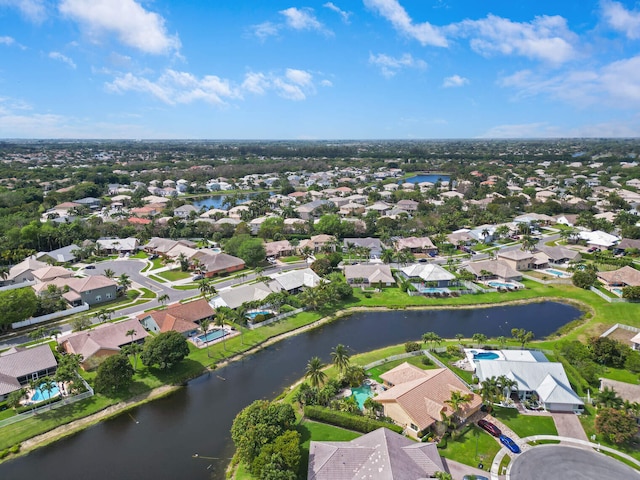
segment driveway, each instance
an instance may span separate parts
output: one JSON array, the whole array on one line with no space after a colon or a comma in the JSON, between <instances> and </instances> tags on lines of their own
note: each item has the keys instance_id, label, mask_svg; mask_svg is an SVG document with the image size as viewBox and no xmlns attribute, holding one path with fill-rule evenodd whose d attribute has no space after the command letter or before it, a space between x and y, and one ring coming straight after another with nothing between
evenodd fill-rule
<instances>
[{"instance_id":1,"label":"driveway","mask_svg":"<svg viewBox=\"0 0 640 480\"><path fill-rule=\"evenodd\" d=\"M462 480L465 475L479 475L483 476L487 478L491 478L490 472L466 465L446 458L442 458L442 461L445 467L449 472L452 476L453 480ZM490 467L490 463L485 463L485 468Z\"/></svg>"},{"instance_id":2,"label":"driveway","mask_svg":"<svg viewBox=\"0 0 640 480\"><path fill-rule=\"evenodd\" d=\"M558 436L561 436L579 439L580 440L589 441L577 415L573 413L557 413L552 412L551 415L554 420L555 425L558 432Z\"/></svg>"}]
</instances>

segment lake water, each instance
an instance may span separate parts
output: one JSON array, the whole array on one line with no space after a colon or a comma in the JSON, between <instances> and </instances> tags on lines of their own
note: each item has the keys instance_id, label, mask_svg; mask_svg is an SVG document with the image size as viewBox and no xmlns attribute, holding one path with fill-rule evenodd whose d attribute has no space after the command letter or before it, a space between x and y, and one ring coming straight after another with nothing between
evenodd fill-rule
<instances>
[{"instance_id":1,"label":"lake water","mask_svg":"<svg viewBox=\"0 0 640 480\"><path fill-rule=\"evenodd\" d=\"M403 180L398 183L411 183L418 184L423 182L427 182L436 183L437 181L446 182L450 181L450 176L442 174L420 174L422 175L417 175Z\"/></svg>"},{"instance_id":2,"label":"lake water","mask_svg":"<svg viewBox=\"0 0 640 480\"><path fill-rule=\"evenodd\" d=\"M198 199L193 201L193 205L199 209L206 206L207 210L212 208L224 210L228 210L229 206L224 204L225 200L229 197L234 195L221 194L202 197L198 197ZM239 205L248 201L257 194L255 193L241 193L237 202L238 206Z\"/></svg>"},{"instance_id":3,"label":"lake water","mask_svg":"<svg viewBox=\"0 0 640 480\"><path fill-rule=\"evenodd\" d=\"M223 479L226 466L234 451L230 436L230 427L236 414L255 399L272 399L303 375L307 361L316 355L328 363L332 348L339 343L346 344L352 354L419 339L424 332L432 331L443 337L453 338L458 332L470 338L474 333L483 333L489 337L510 336L511 328L523 328L533 331L538 339L549 335L563 325L579 317L581 313L571 306L549 302L526 305L470 309L379 312L359 313L279 342L249 357L191 381L188 386L170 396L150 403L35 451L26 456L0 465L0 480L21 480L45 476L50 480L88 477L94 480L123 479Z\"/></svg>"}]
</instances>

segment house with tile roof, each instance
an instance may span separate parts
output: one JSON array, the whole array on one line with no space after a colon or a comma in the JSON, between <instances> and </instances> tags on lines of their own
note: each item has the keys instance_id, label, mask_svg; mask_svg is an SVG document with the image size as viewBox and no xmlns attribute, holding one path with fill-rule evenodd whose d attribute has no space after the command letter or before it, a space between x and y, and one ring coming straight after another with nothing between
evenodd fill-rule
<instances>
[{"instance_id":1,"label":"house with tile roof","mask_svg":"<svg viewBox=\"0 0 640 480\"><path fill-rule=\"evenodd\" d=\"M436 472L446 472L435 443L415 442L384 427L352 440L344 442L310 441L307 480L346 480L365 479L388 480L413 480L435 478Z\"/></svg>"},{"instance_id":2,"label":"house with tile roof","mask_svg":"<svg viewBox=\"0 0 640 480\"><path fill-rule=\"evenodd\" d=\"M48 267L46 263L39 260L34 256L30 256L21 262L15 265L9 269L9 273L6 279L0 278L0 285L11 285L25 282L34 281L33 271L44 267Z\"/></svg>"},{"instance_id":3,"label":"house with tile roof","mask_svg":"<svg viewBox=\"0 0 640 480\"><path fill-rule=\"evenodd\" d=\"M290 244L289 240L281 240L279 241L267 242L266 241L264 245L267 257L271 257L278 258L284 256L288 256L293 255L295 248Z\"/></svg>"},{"instance_id":4,"label":"house with tile roof","mask_svg":"<svg viewBox=\"0 0 640 480\"><path fill-rule=\"evenodd\" d=\"M597 277L607 285L611 287L640 286L640 271L630 266L625 266L612 271L597 272Z\"/></svg>"},{"instance_id":5,"label":"house with tile roof","mask_svg":"<svg viewBox=\"0 0 640 480\"><path fill-rule=\"evenodd\" d=\"M405 362L380 376L388 390L375 397L376 401L384 406L384 415L393 419L396 423L405 427L405 433L415 438L421 438L423 433L445 417L449 417L455 414L462 422L480 409L482 401L480 396L471 392L467 386L447 368L424 370ZM470 395L470 400L460 406L456 413L447 402L454 391L460 392L466 395Z\"/></svg>"},{"instance_id":6,"label":"house with tile roof","mask_svg":"<svg viewBox=\"0 0 640 480\"><path fill-rule=\"evenodd\" d=\"M351 286L375 286L380 285L387 286L396 285L396 280L392 273L389 265L383 264L357 264L355 265L345 265L344 270L345 279Z\"/></svg>"},{"instance_id":7,"label":"house with tile roof","mask_svg":"<svg viewBox=\"0 0 640 480\"><path fill-rule=\"evenodd\" d=\"M246 264L243 260L237 257L223 253L219 253L206 249L202 249L193 254L189 259L192 265L197 262L198 268L207 278L212 277L218 274L226 273L230 273L244 269Z\"/></svg>"},{"instance_id":8,"label":"house with tile roof","mask_svg":"<svg viewBox=\"0 0 640 480\"><path fill-rule=\"evenodd\" d=\"M67 353L74 354L81 354L83 359L81 365L84 370L90 370L96 368L106 357L119 354L123 346L133 343L143 343L145 338L149 335L138 320L135 318L121 322L104 324L94 329L81 331L71 335L64 339L61 343L62 347ZM126 333L131 331L136 332L131 335Z\"/></svg>"},{"instance_id":9,"label":"house with tile roof","mask_svg":"<svg viewBox=\"0 0 640 480\"><path fill-rule=\"evenodd\" d=\"M463 267L465 269L473 273L476 278L485 280L495 278L502 280L506 282L511 281L518 281L522 279L522 274L511 267L510 265L503 261L499 260L481 260L483 261L471 262Z\"/></svg>"},{"instance_id":10,"label":"house with tile roof","mask_svg":"<svg viewBox=\"0 0 640 480\"><path fill-rule=\"evenodd\" d=\"M215 316L215 311L203 297L196 300L185 303L176 303L168 306L164 309L154 310L140 314L137 318L144 327L144 328L157 334L169 331L176 331L187 337L195 335L199 329L200 323L204 320L210 320Z\"/></svg>"},{"instance_id":11,"label":"house with tile roof","mask_svg":"<svg viewBox=\"0 0 640 480\"><path fill-rule=\"evenodd\" d=\"M437 253L438 249L433 243L431 239L427 237L407 237L405 238L400 238L395 241L395 245L396 251L401 251L407 249L413 253Z\"/></svg>"},{"instance_id":12,"label":"house with tile roof","mask_svg":"<svg viewBox=\"0 0 640 480\"><path fill-rule=\"evenodd\" d=\"M17 347L4 352L0 356L0 401L5 400L11 392L18 390L29 384L29 381L52 375L56 372L57 366L57 362L50 346L46 344L28 348Z\"/></svg>"},{"instance_id":13,"label":"house with tile roof","mask_svg":"<svg viewBox=\"0 0 640 480\"><path fill-rule=\"evenodd\" d=\"M46 266L33 271L32 273L35 280L39 282L47 282L52 280L56 278L72 278L75 272L66 268L57 266Z\"/></svg>"}]
</instances>

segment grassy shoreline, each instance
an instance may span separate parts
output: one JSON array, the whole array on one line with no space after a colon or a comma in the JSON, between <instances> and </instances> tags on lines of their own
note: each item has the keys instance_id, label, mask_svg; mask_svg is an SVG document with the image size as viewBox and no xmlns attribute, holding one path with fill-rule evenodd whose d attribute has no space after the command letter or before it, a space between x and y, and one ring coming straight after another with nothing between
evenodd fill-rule
<instances>
[{"instance_id":1,"label":"grassy shoreline","mask_svg":"<svg viewBox=\"0 0 640 480\"><path fill-rule=\"evenodd\" d=\"M565 337L578 338L584 335L602 322L615 323L622 317L609 309L602 310L604 301L591 292L580 291L574 287L558 286L544 286L535 284L533 288L520 291L529 293L488 294L437 300L420 297L410 297L403 293L399 296L399 289L389 289L368 299L360 291L354 291L354 298L339 305L334 311L318 312L306 312L268 326L253 331L243 330L243 334L229 340L225 343L212 346L210 352L193 348L189 357L192 361L190 366L170 379L160 379L161 385L150 385L146 391L136 393L148 397L141 402L150 401L163 388L180 388L171 386L183 383L206 372L239 360L281 340L361 311L385 311L403 309L419 310L473 308L489 308L495 306L514 305L550 301L568 303L578 308L585 313L583 321L569 332L563 332ZM27 438L16 438L14 443L30 444L26 452L55 440L47 439L45 443L38 443L37 439L49 431L53 431L60 426L54 426ZM90 416L98 415L103 409L112 409L110 416L120 414L128 408L135 395L114 404L105 404L101 410L91 412ZM83 422L89 417L85 416L65 423L74 432L84 428ZM630 304L606 304L609 306ZM546 342L535 342L542 345ZM635 323L640 324L640 318ZM551 295L540 295L546 293Z\"/></svg>"}]
</instances>

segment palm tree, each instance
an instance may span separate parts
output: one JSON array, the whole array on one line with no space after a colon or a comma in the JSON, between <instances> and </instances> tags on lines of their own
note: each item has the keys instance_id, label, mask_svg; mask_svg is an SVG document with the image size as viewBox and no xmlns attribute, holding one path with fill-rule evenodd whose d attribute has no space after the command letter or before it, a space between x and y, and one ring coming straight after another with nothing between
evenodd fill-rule
<instances>
[{"instance_id":1,"label":"palm tree","mask_svg":"<svg viewBox=\"0 0 640 480\"><path fill-rule=\"evenodd\" d=\"M169 295L165 293L161 295L160 295L157 300L163 307L167 305L166 304L170 299Z\"/></svg>"},{"instance_id":2,"label":"palm tree","mask_svg":"<svg viewBox=\"0 0 640 480\"><path fill-rule=\"evenodd\" d=\"M465 338L463 334L459 333L458 332L455 336L455 337L458 341L461 346L462 344L462 340Z\"/></svg>"},{"instance_id":3,"label":"palm tree","mask_svg":"<svg viewBox=\"0 0 640 480\"><path fill-rule=\"evenodd\" d=\"M316 356L310 359L306 367L305 374L305 378L308 378L312 386L318 388L326 381L327 376L323 369L325 365L324 365L319 357Z\"/></svg>"},{"instance_id":4,"label":"palm tree","mask_svg":"<svg viewBox=\"0 0 640 480\"><path fill-rule=\"evenodd\" d=\"M111 319L112 313L110 310L103 308L98 311L97 318L98 318L100 322L105 322Z\"/></svg>"},{"instance_id":5,"label":"palm tree","mask_svg":"<svg viewBox=\"0 0 640 480\"><path fill-rule=\"evenodd\" d=\"M137 366L138 354L142 352L143 347L137 343L131 343L122 347L122 352L126 355L132 355L134 359L134 371L137 371Z\"/></svg>"},{"instance_id":6,"label":"palm tree","mask_svg":"<svg viewBox=\"0 0 640 480\"><path fill-rule=\"evenodd\" d=\"M431 348L432 350L435 344L435 343L443 341L442 340L440 336L439 336L434 332L425 332L427 333L423 334L422 339L424 343L429 343L431 344Z\"/></svg>"},{"instance_id":7,"label":"palm tree","mask_svg":"<svg viewBox=\"0 0 640 480\"><path fill-rule=\"evenodd\" d=\"M115 276L115 272L111 269L108 268L104 270L103 275L108 278L112 280Z\"/></svg>"},{"instance_id":8,"label":"palm tree","mask_svg":"<svg viewBox=\"0 0 640 480\"><path fill-rule=\"evenodd\" d=\"M514 387L517 387L518 383L514 380L504 375L502 375L497 378L497 383L501 391L502 397L506 399L509 398Z\"/></svg>"},{"instance_id":9,"label":"palm tree","mask_svg":"<svg viewBox=\"0 0 640 480\"><path fill-rule=\"evenodd\" d=\"M58 337L62 334L61 330L57 329L51 329L53 330L49 331L49 335L53 337L57 344L58 341Z\"/></svg>"},{"instance_id":10,"label":"palm tree","mask_svg":"<svg viewBox=\"0 0 640 480\"><path fill-rule=\"evenodd\" d=\"M125 335L130 337L131 338L131 342L132 344L134 340L134 336L138 335L137 334L136 330L132 329L129 329L125 334Z\"/></svg>"},{"instance_id":11,"label":"palm tree","mask_svg":"<svg viewBox=\"0 0 640 480\"><path fill-rule=\"evenodd\" d=\"M350 365L350 356L346 347L342 344L338 344L331 353L332 362L336 367L341 374L344 374Z\"/></svg>"},{"instance_id":12,"label":"palm tree","mask_svg":"<svg viewBox=\"0 0 640 480\"><path fill-rule=\"evenodd\" d=\"M223 346L226 351L226 335L224 331L224 325L225 321L228 321L228 316L227 312L218 310L214 318L215 325L220 327L223 331L223 337L222 335L223 345Z\"/></svg>"},{"instance_id":13,"label":"palm tree","mask_svg":"<svg viewBox=\"0 0 640 480\"><path fill-rule=\"evenodd\" d=\"M184 253L181 252L178 256L177 259L180 264L180 267L183 272L186 272L189 268L189 261L187 257Z\"/></svg>"},{"instance_id":14,"label":"palm tree","mask_svg":"<svg viewBox=\"0 0 640 480\"><path fill-rule=\"evenodd\" d=\"M502 336L498 336L496 340L501 348L505 348L504 347L507 341L506 337Z\"/></svg>"},{"instance_id":15,"label":"palm tree","mask_svg":"<svg viewBox=\"0 0 640 480\"><path fill-rule=\"evenodd\" d=\"M479 346L487 341L487 336L481 333L476 333L472 335L472 340Z\"/></svg>"},{"instance_id":16,"label":"palm tree","mask_svg":"<svg viewBox=\"0 0 640 480\"><path fill-rule=\"evenodd\" d=\"M521 249L521 250L526 251L533 251L538 242L535 238L530 235L524 235L521 241L522 242Z\"/></svg>"},{"instance_id":17,"label":"palm tree","mask_svg":"<svg viewBox=\"0 0 640 480\"><path fill-rule=\"evenodd\" d=\"M118 277L118 284L122 287L123 291L125 294L132 283L128 275L124 273Z\"/></svg>"},{"instance_id":18,"label":"palm tree","mask_svg":"<svg viewBox=\"0 0 640 480\"><path fill-rule=\"evenodd\" d=\"M205 277L198 282L198 288L202 295L206 300L208 295L215 295L217 292L210 279Z\"/></svg>"},{"instance_id":19,"label":"palm tree","mask_svg":"<svg viewBox=\"0 0 640 480\"><path fill-rule=\"evenodd\" d=\"M207 332L211 323L211 321L207 319L203 319L200 323L200 327L202 330L205 336L205 342L207 350L207 355L209 359L210 357L209 346L209 342L207 338Z\"/></svg>"},{"instance_id":20,"label":"palm tree","mask_svg":"<svg viewBox=\"0 0 640 480\"><path fill-rule=\"evenodd\" d=\"M526 344L530 342L534 337L533 331L527 331L523 328L513 328L511 331L512 337L520 342L523 349L524 349Z\"/></svg>"},{"instance_id":21,"label":"palm tree","mask_svg":"<svg viewBox=\"0 0 640 480\"><path fill-rule=\"evenodd\" d=\"M384 249L381 253L381 260L386 264L390 263L392 262L395 255L395 252L391 249Z\"/></svg>"},{"instance_id":22,"label":"palm tree","mask_svg":"<svg viewBox=\"0 0 640 480\"><path fill-rule=\"evenodd\" d=\"M51 399L51 393L57 385L53 378L47 376L42 378L38 382L38 387L41 391L43 390L47 392L47 400ZM50 405L49 403L49 408L51 408Z\"/></svg>"},{"instance_id":23,"label":"palm tree","mask_svg":"<svg viewBox=\"0 0 640 480\"><path fill-rule=\"evenodd\" d=\"M492 410L492 406L496 401L500 393L500 388L497 381L496 377L490 377L481 382L481 397L484 405L486 405L489 412Z\"/></svg>"},{"instance_id":24,"label":"palm tree","mask_svg":"<svg viewBox=\"0 0 640 480\"><path fill-rule=\"evenodd\" d=\"M613 408L618 409L623 405L623 401L617 394L613 388L608 387L604 387L595 397L596 405L600 407Z\"/></svg>"},{"instance_id":25,"label":"palm tree","mask_svg":"<svg viewBox=\"0 0 640 480\"><path fill-rule=\"evenodd\" d=\"M461 406L465 404L470 402L473 398L473 394L469 393L465 393L461 391L457 390L452 390L451 394L449 399L443 402L450 406L453 412L453 417L458 417L458 413Z\"/></svg>"}]
</instances>

